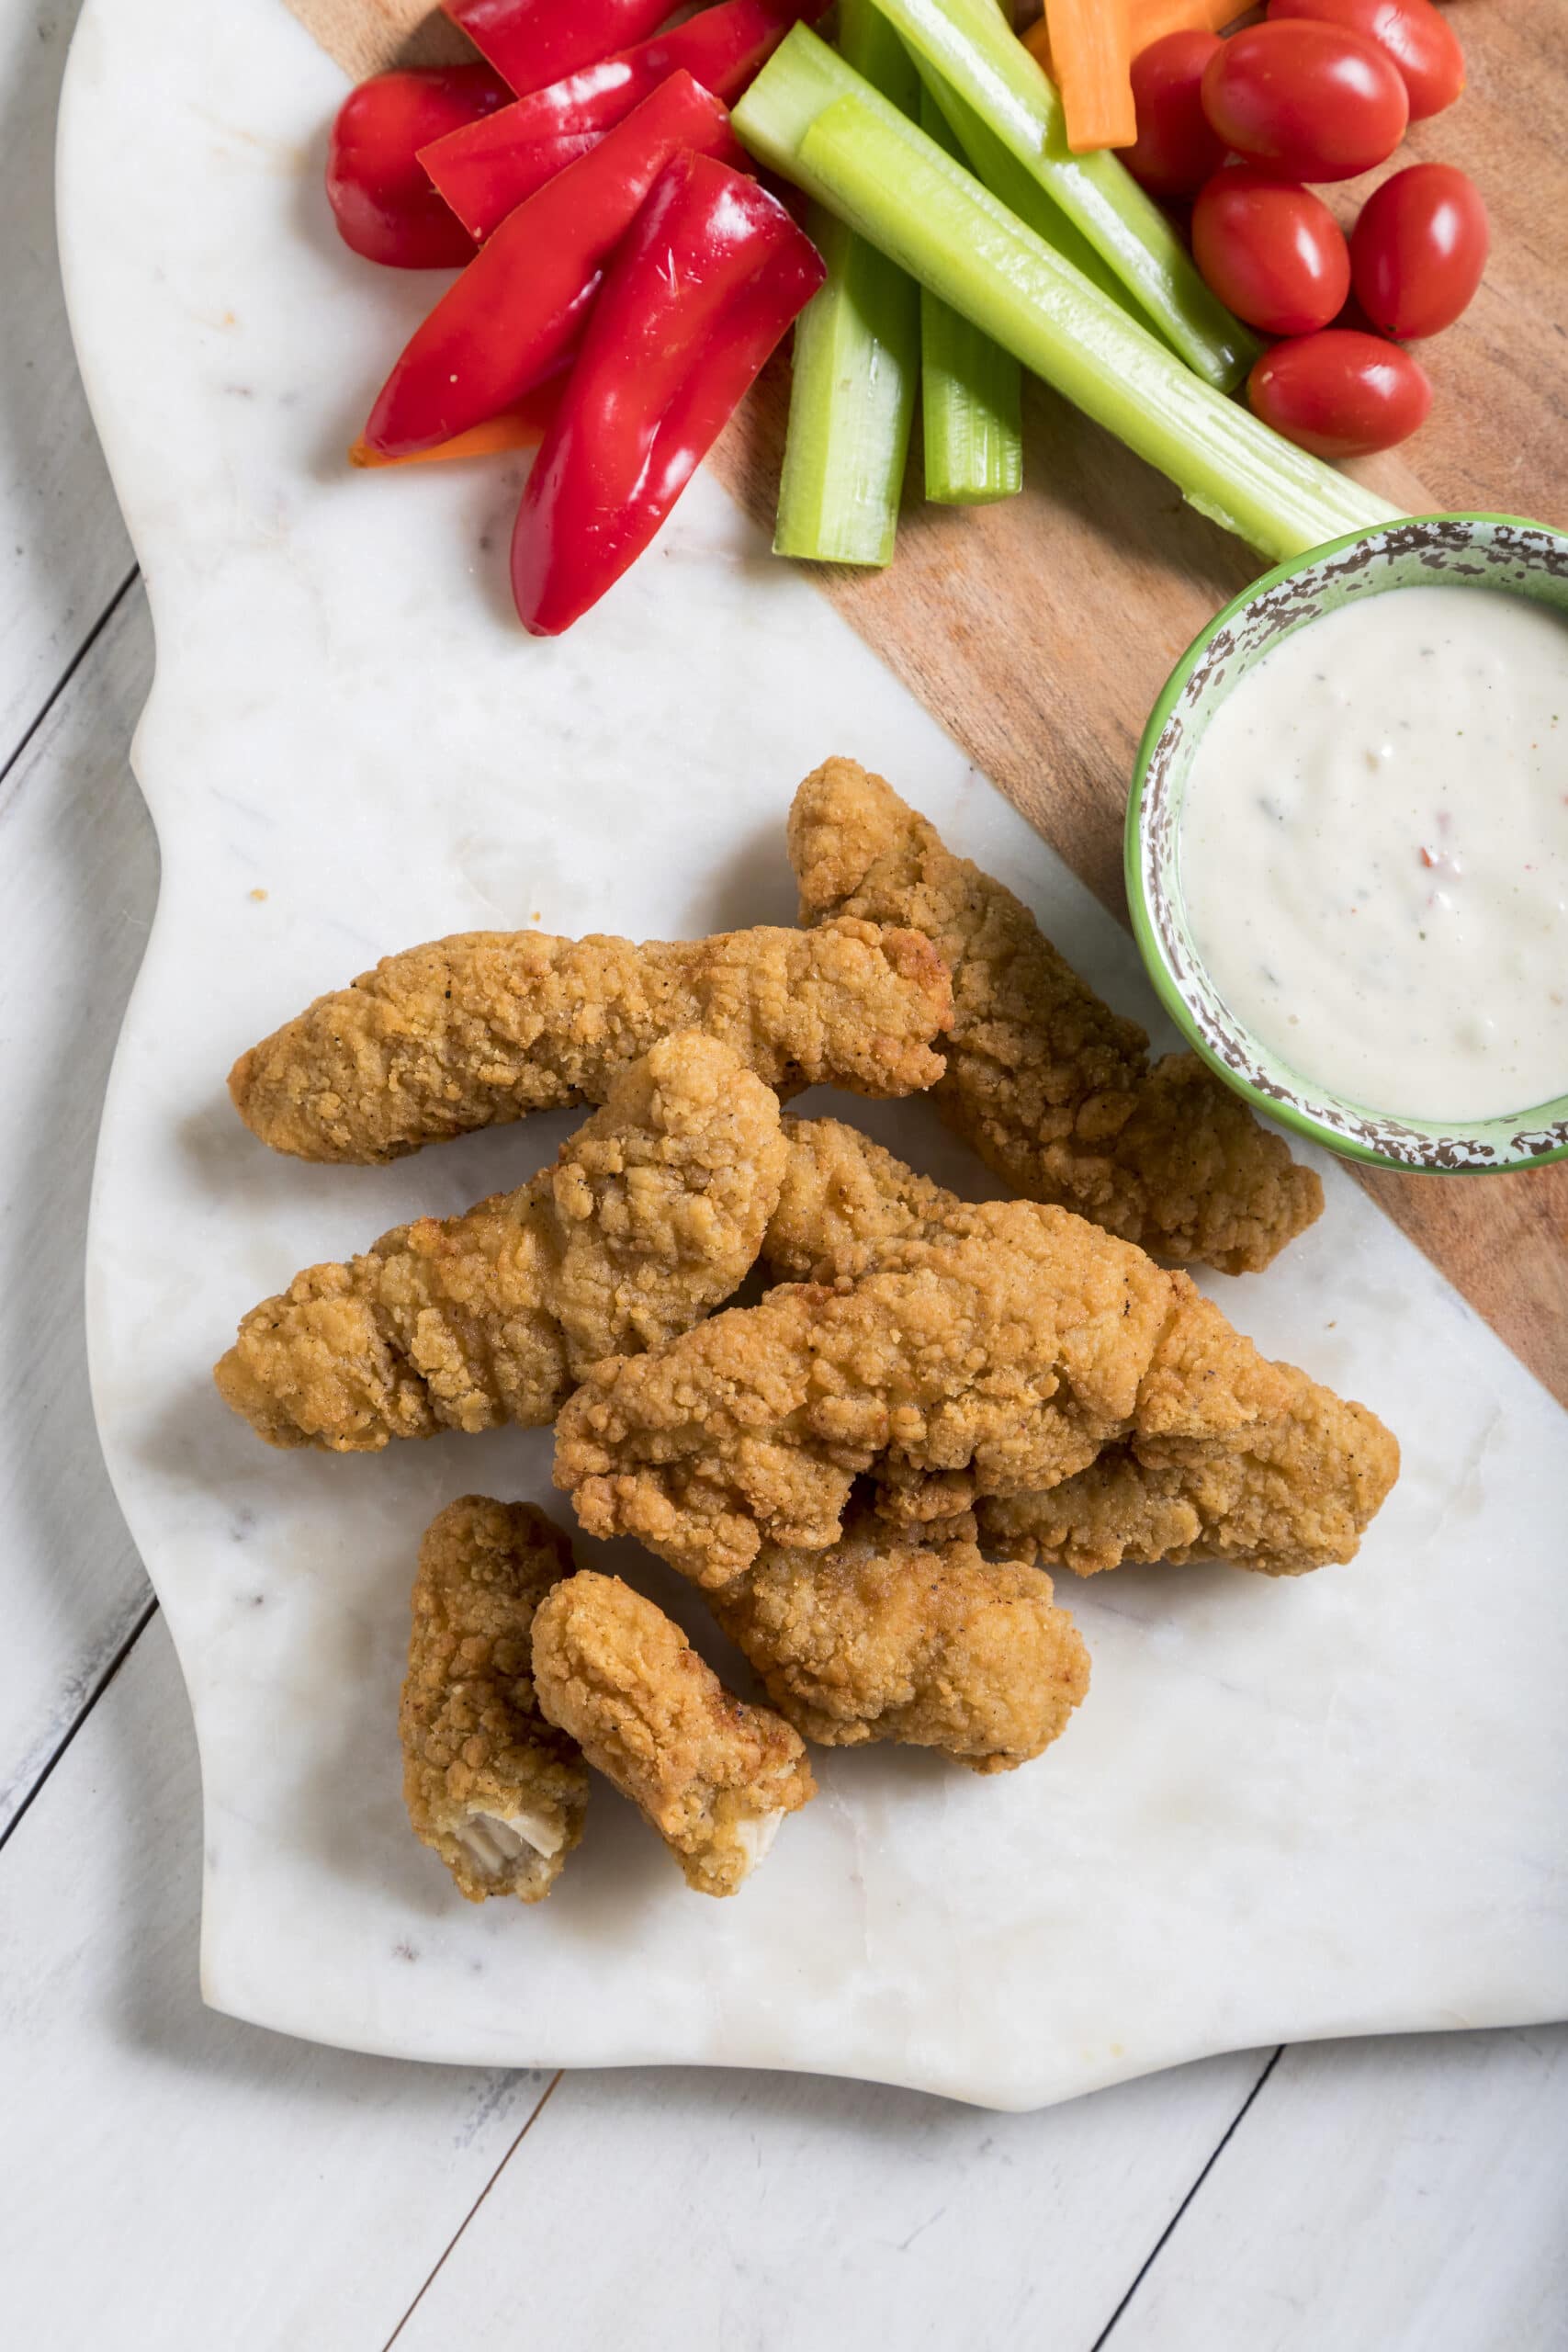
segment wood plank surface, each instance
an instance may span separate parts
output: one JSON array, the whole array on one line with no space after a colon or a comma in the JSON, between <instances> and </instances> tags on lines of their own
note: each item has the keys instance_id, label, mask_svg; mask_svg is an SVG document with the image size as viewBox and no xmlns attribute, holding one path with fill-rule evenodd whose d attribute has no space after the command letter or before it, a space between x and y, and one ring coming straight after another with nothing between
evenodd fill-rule
<instances>
[{"instance_id":1,"label":"wood plank surface","mask_svg":"<svg viewBox=\"0 0 1568 2352\"><path fill-rule=\"evenodd\" d=\"M1302 2050L1280 2064L1190 2202L1257 2064L1225 2058L1038 2117L992 2117L853 2086L643 2070L570 2080L540 2109L540 2078L408 2065L310 2048L203 2011L196 1984L200 1821L197 1753L174 1657L155 1614L94 1707L117 1627L144 1589L96 1452L81 1356L79 1282L90 1132L155 876L150 828L124 760L149 658L139 591L96 636L129 552L72 369L53 271L48 155L58 71L76 0L0 0L0 64L13 267L0 368L0 933L7 989L0 1057L11 1114L0 1140L6 1258L0 1308L11 1444L0 1441L0 1592L8 1638L0 1677L0 1774L24 1797L85 1710L89 1717L10 1838L0 1809L0 2064L9 2166L0 2227L8 2335L52 2352L155 2343L161 2352L375 2352L412 2342L545 2341L580 2352L648 2324L684 2348L720 2341L702 2322L722 2293L726 2345L859 2352L891 2312L910 2343L969 2344L1017 2308L1043 2352L1101 2352L1106 2334L1079 2274L1114 2308L1156 2255L1109 2335L1111 2352L1157 2285L1161 2352L1317 2352L1556 2342L1563 2210L1530 2160L1561 2148L1561 2035L1452 2037L1412 2045ZM514 2177L527 2189L499 2244L481 2225ZM1343 2325L1363 2287L1377 2297L1375 2338ZM1445 2334L1429 2335L1431 2264L1441 2269ZM972 2228L958 2243L939 2208L951 2197ZM541 2294L558 2329L535 2325Z\"/></svg>"},{"instance_id":2,"label":"wood plank surface","mask_svg":"<svg viewBox=\"0 0 1568 2352\"><path fill-rule=\"evenodd\" d=\"M202 1814L194 1734L168 1633L155 1617L0 1856L0 2051L6 2184L0 2211L5 2342L23 2352L378 2352L535 2111L548 2084L539 2072L416 2065L328 2049L239 2024L202 2007L197 1974Z\"/></svg>"},{"instance_id":3,"label":"wood plank surface","mask_svg":"<svg viewBox=\"0 0 1568 2352\"><path fill-rule=\"evenodd\" d=\"M6 947L6 1018L0 1020L0 1097L6 1106L6 1146L0 1159L0 1285L10 1337L0 1351L0 1467L6 1639L0 1645L0 1837L152 1600L146 1577L118 1513L93 1433L85 1351L83 1261L96 1137L118 1022L145 945L157 889L157 855L151 820L128 769L127 745L152 679L152 635L141 586L126 594L0 783L0 938Z\"/></svg>"},{"instance_id":4,"label":"wood plank surface","mask_svg":"<svg viewBox=\"0 0 1568 2352\"><path fill-rule=\"evenodd\" d=\"M1019 500L970 513L922 507L912 481L894 565L882 575L819 569L822 590L1106 904L1124 917L1120 841L1126 796L1144 721L1171 665L1197 630L1262 568L1253 553L1184 506L1169 485L1042 385L1027 400L1026 490ZM1453 12L1466 46L1471 84L1454 109L1416 128L1394 163L1442 159L1469 170L1485 193L1493 220L1493 259L1480 296L1459 325L1421 350L1438 393L1427 427L1371 477L1400 503L1513 512L1568 526L1568 6L1505 9L1477 3ZM1470 1179L1358 1171L1370 1191L1565 1405L1568 1401L1568 1166L1522 1174ZM766 526L773 510L788 389L784 363L777 362L712 460L744 508ZM1346 219L1384 171L1333 193ZM918 802L919 778L891 779Z\"/></svg>"},{"instance_id":5,"label":"wood plank surface","mask_svg":"<svg viewBox=\"0 0 1568 2352\"><path fill-rule=\"evenodd\" d=\"M133 560L74 364L57 263L52 203L54 123L61 79L76 12L76 0L36 0L0 12L0 219L4 220L5 320L0 329L0 769L130 569Z\"/></svg>"},{"instance_id":6,"label":"wood plank surface","mask_svg":"<svg viewBox=\"0 0 1568 2352\"><path fill-rule=\"evenodd\" d=\"M1286 2051L1215 2161L1168 2245L1156 2256L1111 2337L1115 2352L1177 2352L1187 2346L1241 2352L1557 2352L1568 2342L1568 2233L1563 2228L1568 2161L1568 2030L1559 2029L1303 2046ZM1462 2082L1467 2129L1452 2132L1447 2106ZM1448 2066L1440 2091L1430 2070L1439 2046Z\"/></svg>"},{"instance_id":7,"label":"wood plank surface","mask_svg":"<svg viewBox=\"0 0 1568 2352\"><path fill-rule=\"evenodd\" d=\"M1262 568L1250 551L1184 506L1169 485L1043 387L1032 383L1026 405L1026 488L1021 499L967 513L919 505L917 456L895 564L884 574L817 567L814 577L848 620L1114 912L1126 914L1120 871L1122 816L1142 726L1168 669L1197 630ZM1459 12L1471 83L1456 108L1415 129L1393 164L1446 159L1472 173L1491 206L1495 253L1483 288L1463 321L1423 352L1438 394L1430 423L1407 448L1360 469L1407 507L1509 511L1568 526L1568 435L1563 435L1568 275L1568 6L1505 9L1472 2ZM1564 1404L1568 1404L1568 1166L1472 1180L1356 1170L1369 1190ZM787 398L787 361L773 364L710 460L743 508L766 527L773 514ZM359 72L418 40L423 0L287 0L329 51ZM1347 220L1383 171L1332 193ZM919 778L892 779L918 805Z\"/></svg>"}]
</instances>

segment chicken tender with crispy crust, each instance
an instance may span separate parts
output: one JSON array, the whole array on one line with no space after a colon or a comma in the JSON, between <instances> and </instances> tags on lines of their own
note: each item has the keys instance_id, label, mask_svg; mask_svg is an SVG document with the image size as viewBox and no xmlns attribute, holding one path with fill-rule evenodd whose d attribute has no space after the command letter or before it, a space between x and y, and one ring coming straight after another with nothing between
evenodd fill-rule
<instances>
[{"instance_id":1,"label":"chicken tender with crispy crust","mask_svg":"<svg viewBox=\"0 0 1568 2352\"><path fill-rule=\"evenodd\" d=\"M564 1532L535 1507L468 1497L445 1509L424 1535L412 1597L412 1630L400 1710L405 1801L415 1834L441 1856L467 1900L509 1895L532 1904L547 1895L581 1834L589 1789L587 1770L574 1745L538 1711L532 1675L531 1639L536 1610L547 1591L573 1570L570 1545Z\"/></svg>"},{"instance_id":2,"label":"chicken tender with crispy crust","mask_svg":"<svg viewBox=\"0 0 1568 2352\"><path fill-rule=\"evenodd\" d=\"M557 1164L517 1190L449 1220L422 1219L387 1234L364 1257L310 1269L247 1316L215 1375L221 1395L269 1443L346 1452L379 1450L391 1439L548 1422L593 1363L667 1340L732 1295L752 1265L779 1189L784 1157L776 1096L719 1040L690 1031L667 1037L617 1077L609 1102L563 1147Z\"/></svg>"},{"instance_id":3,"label":"chicken tender with crispy crust","mask_svg":"<svg viewBox=\"0 0 1568 2352\"><path fill-rule=\"evenodd\" d=\"M981 1774L1008 1770L1041 1754L1064 1730L1089 1687L1089 1657L1068 1614L1054 1605L1050 1577L1016 1561L989 1563L970 1540L927 1546L897 1544L874 1521L859 1516L838 1544L816 1554L766 1545L750 1573L714 1599L718 1621L761 1675L773 1704L810 1741L831 1747L885 1740L940 1749Z\"/></svg>"},{"instance_id":4,"label":"chicken tender with crispy crust","mask_svg":"<svg viewBox=\"0 0 1568 2352\"><path fill-rule=\"evenodd\" d=\"M763 1082L784 1093L823 1081L872 1096L899 1096L930 1087L943 1069L934 1045L952 1019L951 984L940 955L921 933L845 919L809 933L763 927L690 942L635 944L611 935L570 941L533 933L461 934L389 956L346 989L326 996L235 1062L229 1088L244 1124L273 1148L315 1161L379 1163L465 1132L516 1120L535 1110L603 1102L624 1069L674 1030L699 1029L728 1045Z\"/></svg>"},{"instance_id":5,"label":"chicken tender with crispy crust","mask_svg":"<svg viewBox=\"0 0 1568 2352\"><path fill-rule=\"evenodd\" d=\"M933 1475L951 1489L949 1509L964 1508L976 1494L1026 1491L1069 1477L1111 1441L1133 1433L1228 1439L1286 1408L1278 1374L1184 1276L1161 1271L1138 1250L1058 1209L1015 1202L975 1207L962 1234L896 1242L853 1283L780 1285L751 1309L731 1309L646 1356L599 1364L558 1419L555 1478L593 1535L631 1534L703 1586L720 1588L750 1566L763 1542L820 1551L838 1540L852 1478L865 1471L916 1496Z\"/></svg>"},{"instance_id":6,"label":"chicken tender with crispy crust","mask_svg":"<svg viewBox=\"0 0 1568 2352\"><path fill-rule=\"evenodd\" d=\"M917 1171L854 1128L836 1119L786 1117L782 1123L787 1151L779 1197L761 1248L766 1265L782 1281L854 1281L872 1268L891 1245L912 1239L928 1240L973 1229L966 1222L976 1207Z\"/></svg>"},{"instance_id":7,"label":"chicken tender with crispy crust","mask_svg":"<svg viewBox=\"0 0 1568 2352\"><path fill-rule=\"evenodd\" d=\"M1229 1451L1141 1441L1106 1450L1089 1468L1048 1491L986 1500L977 1507L982 1540L996 1547L1086 1576L1131 1563L1221 1561L1272 1576L1292 1576L1349 1560L1398 1476L1398 1442L1366 1406L1338 1397L1292 1366L1280 1366L1296 1392L1290 1412Z\"/></svg>"},{"instance_id":8,"label":"chicken tender with crispy crust","mask_svg":"<svg viewBox=\"0 0 1568 2352\"><path fill-rule=\"evenodd\" d=\"M1144 1032L1111 1012L1057 954L1026 907L1002 884L948 851L932 826L884 782L847 759L830 759L798 788L789 820L789 847L801 891L803 921L818 922L848 915L915 928L937 944L953 971L954 1011L945 1073L935 1092L944 1116L998 1175L1026 1198L1062 1204L1158 1254L1233 1272L1258 1270L1322 1211L1322 1185L1192 1055L1171 1057L1150 1069Z\"/></svg>"},{"instance_id":9,"label":"chicken tender with crispy crust","mask_svg":"<svg viewBox=\"0 0 1568 2352\"><path fill-rule=\"evenodd\" d=\"M692 1889L716 1896L732 1894L769 1850L781 1821L816 1794L800 1737L780 1717L729 1692L667 1615L619 1579L584 1571L556 1586L533 1620L533 1668L539 1702L547 1714L637 1807L670 1849Z\"/></svg>"}]
</instances>

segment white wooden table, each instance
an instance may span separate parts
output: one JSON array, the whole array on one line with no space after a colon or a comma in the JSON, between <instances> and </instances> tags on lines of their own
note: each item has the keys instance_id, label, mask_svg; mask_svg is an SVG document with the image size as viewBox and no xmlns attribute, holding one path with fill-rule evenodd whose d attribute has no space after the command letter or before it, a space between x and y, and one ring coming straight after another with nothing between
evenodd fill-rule
<instances>
[{"instance_id":1,"label":"white wooden table","mask_svg":"<svg viewBox=\"0 0 1568 2352\"><path fill-rule=\"evenodd\" d=\"M75 0L0 0L0 2338L22 2350L378 2352L384 2346L713 2347L1037 2346L1057 2352L1533 2352L1568 2345L1568 2030L1262 2050L1213 2060L1036 2116L995 2116L902 2094L807 2078L673 2072L554 2077L416 2068L293 2044L205 2012L196 1984L199 1798L194 1746L171 1646L100 1467L83 1354L82 1253L95 1135L107 1069L155 899L158 853L125 756L152 662L145 602L76 383L56 276L50 195L54 109Z\"/></svg>"}]
</instances>

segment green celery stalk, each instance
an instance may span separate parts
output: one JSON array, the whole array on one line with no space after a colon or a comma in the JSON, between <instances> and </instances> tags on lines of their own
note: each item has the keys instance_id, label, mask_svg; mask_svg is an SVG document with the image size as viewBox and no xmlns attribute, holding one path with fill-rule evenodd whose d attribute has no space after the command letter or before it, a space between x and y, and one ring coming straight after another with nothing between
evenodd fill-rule
<instances>
[{"instance_id":1,"label":"green celery stalk","mask_svg":"<svg viewBox=\"0 0 1568 2352\"><path fill-rule=\"evenodd\" d=\"M933 98L958 141L958 151L984 187L1119 306L1145 325L1150 322L1127 287L1033 176L975 111L924 58L916 57L923 88Z\"/></svg>"},{"instance_id":2,"label":"green celery stalk","mask_svg":"<svg viewBox=\"0 0 1568 2352\"><path fill-rule=\"evenodd\" d=\"M885 568L893 558L919 372L920 339L919 291L911 279L829 210L815 205L806 226L827 265L827 279L795 326L790 406L773 545L776 553L803 560ZM845 61L892 105L914 112L920 86L909 52L871 0L840 0L840 44Z\"/></svg>"},{"instance_id":3,"label":"green celery stalk","mask_svg":"<svg viewBox=\"0 0 1568 2352\"><path fill-rule=\"evenodd\" d=\"M977 115L1126 285L1142 312L1195 372L1222 390L1234 388L1259 354L1259 342L1208 290L1173 226L1110 150L1075 156L1067 146L1064 115L1056 90L989 0L874 0L906 41Z\"/></svg>"},{"instance_id":4,"label":"green celery stalk","mask_svg":"<svg viewBox=\"0 0 1568 2352\"><path fill-rule=\"evenodd\" d=\"M796 26L734 110L734 128L754 155L807 190L1175 482L1190 503L1276 560L1398 514L1397 508L1295 447L1190 373L1153 334L1121 310L903 116L890 107L806 27Z\"/></svg>"},{"instance_id":5,"label":"green celery stalk","mask_svg":"<svg viewBox=\"0 0 1568 2352\"><path fill-rule=\"evenodd\" d=\"M922 418L925 495L942 504L987 504L1019 493L1022 483L1021 369L1016 359L926 287L920 289ZM930 90L921 89L919 119L924 131L950 153L957 153L956 143Z\"/></svg>"}]
</instances>

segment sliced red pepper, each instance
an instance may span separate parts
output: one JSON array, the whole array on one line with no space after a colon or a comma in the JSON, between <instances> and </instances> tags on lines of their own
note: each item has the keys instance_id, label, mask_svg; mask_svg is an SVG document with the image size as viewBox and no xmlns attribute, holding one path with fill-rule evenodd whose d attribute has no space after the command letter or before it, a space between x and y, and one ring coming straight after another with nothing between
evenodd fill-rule
<instances>
[{"instance_id":1,"label":"sliced red pepper","mask_svg":"<svg viewBox=\"0 0 1568 2352\"><path fill-rule=\"evenodd\" d=\"M444 13L457 25L518 96L537 90L645 40L674 11L674 0L443 0Z\"/></svg>"},{"instance_id":2,"label":"sliced red pepper","mask_svg":"<svg viewBox=\"0 0 1568 2352\"><path fill-rule=\"evenodd\" d=\"M829 0L723 0L674 29L519 99L487 120L444 137L423 152L421 160L446 201L477 240L487 238L509 212L628 113L673 72L684 69L716 96L732 103L795 23L822 16Z\"/></svg>"},{"instance_id":3,"label":"sliced red pepper","mask_svg":"<svg viewBox=\"0 0 1568 2352\"><path fill-rule=\"evenodd\" d=\"M755 182L706 157L687 154L669 165L607 272L577 360L525 490L512 545L512 581L519 616L535 636L558 635L595 604L649 545L746 390L826 274L821 257L782 205Z\"/></svg>"},{"instance_id":4,"label":"sliced red pepper","mask_svg":"<svg viewBox=\"0 0 1568 2352\"><path fill-rule=\"evenodd\" d=\"M332 130L326 174L327 193L342 238L355 253L381 264L408 268L460 266L472 257L475 242L433 187L418 157L421 148L510 104L513 93L490 65L471 64L384 73L358 85L342 105Z\"/></svg>"},{"instance_id":5,"label":"sliced red pepper","mask_svg":"<svg viewBox=\"0 0 1568 2352\"><path fill-rule=\"evenodd\" d=\"M397 362L372 410L364 437L371 449L387 458L410 457L453 438L515 402L565 360L578 342L604 266L671 158L687 150L740 159L725 107L686 72L672 74L592 150L511 213L417 330Z\"/></svg>"}]
</instances>

